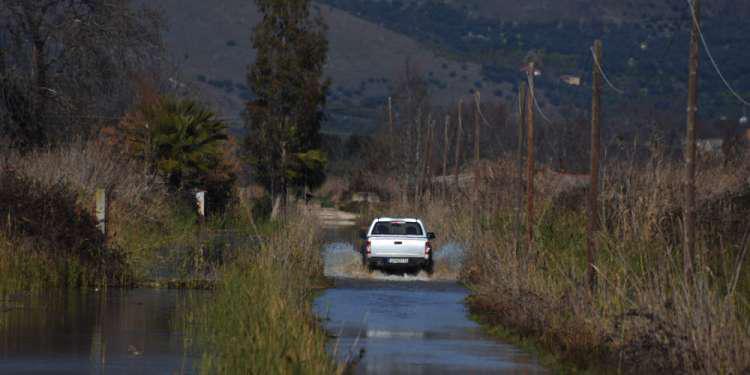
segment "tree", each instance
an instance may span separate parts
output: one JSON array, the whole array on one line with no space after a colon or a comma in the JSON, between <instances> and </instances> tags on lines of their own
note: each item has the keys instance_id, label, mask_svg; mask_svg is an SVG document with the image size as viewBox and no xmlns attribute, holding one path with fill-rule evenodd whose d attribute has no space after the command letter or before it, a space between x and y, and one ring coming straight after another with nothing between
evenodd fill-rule
<instances>
[{"instance_id":1,"label":"tree","mask_svg":"<svg viewBox=\"0 0 750 375\"><path fill-rule=\"evenodd\" d=\"M86 131L88 126L101 122L100 117L115 117L121 115L131 103L133 76L161 68L161 16L148 8L134 8L129 0L2 0L0 4L0 122L0 136L9 138L15 145L28 147L42 145L59 137L71 136L70 130Z\"/></svg>"},{"instance_id":2,"label":"tree","mask_svg":"<svg viewBox=\"0 0 750 375\"><path fill-rule=\"evenodd\" d=\"M145 161L150 168L164 179L172 191L183 191L193 189L208 189L214 207L223 206L227 201L236 175L225 154L227 147L226 125L217 119L214 113L195 102L190 100L181 100L168 98L161 98L154 103L144 105L137 113L127 116L124 125L127 134L130 153L137 158Z\"/></svg>"},{"instance_id":3,"label":"tree","mask_svg":"<svg viewBox=\"0 0 750 375\"><path fill-rule=\"evenodd\" d=\"M249 102L247 108L247 121L248 135L245 142L248 160L253 168L254 177L266 187L269 192L285 204L288 188L313 188L322 183L322 175L325 165L325 159L320 151L320 129L323 119L329 80L321 78L327 59L328 43L325 35L326 27L320 17L312 17L310 13L311 0L256 0L257 7L263 16L261 21L254 29L252 44L257 51L257 57L248 74L248 85L255 94L255 99Z\"/></svg>"}]
</instances>

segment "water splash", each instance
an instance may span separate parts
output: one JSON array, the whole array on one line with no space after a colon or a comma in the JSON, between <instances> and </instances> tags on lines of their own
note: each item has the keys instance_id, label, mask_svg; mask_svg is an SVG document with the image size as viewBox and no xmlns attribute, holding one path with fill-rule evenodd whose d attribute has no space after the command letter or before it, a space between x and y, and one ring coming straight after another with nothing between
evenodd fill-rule
<instances>
[{"instance_id":1,"label":"water splash","mask_svg":"<svg viewBox=\"0 0 750 375\"><path fill-rule=\"evenodd\" d=\"M327 244L324 248L324 257L325 267L324 272L327 277L380 280L389 281L424 281L447 280L456 280L460 273L464 257L464 252L462 247L454 243L445 244L436 250L434 255L435 271L431 276L422 270L416 273L393 272L385 270L375 270L369 273L362 263L362 256L354 244L347 242L334 242Z\"/></svg>"},{"instance_id":2,"label":"water splash","mask_svg":"<svg viewBox=\"0 0 750 375\"><path fill-rule=\"evenodd\" d=\"M452 243L446 243L435 251L434 256L435 271L433 276L446 280L458 280L463 264L465 256L464 247L456 243L450 242Z\"/></svg>"}]
</instances>

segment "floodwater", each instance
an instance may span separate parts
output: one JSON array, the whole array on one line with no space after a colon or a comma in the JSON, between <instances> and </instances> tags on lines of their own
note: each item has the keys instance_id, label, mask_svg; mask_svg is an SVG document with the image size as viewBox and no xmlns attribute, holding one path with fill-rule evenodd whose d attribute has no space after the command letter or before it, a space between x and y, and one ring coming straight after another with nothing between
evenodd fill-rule
<instances>
[{"instance_id":1,"label":"floodwater","mask_svg":"<svg viewBox=\"0 0 750 375\"><path fill-rule=\"evenodd\" d=\"M61 293L47 298L16 296L8 302L0 303L0 374L173 374L192 373L194 357L185 351L184 338L176 322L179 311L192 297L203 298L206 292L144 289L128 290L113 289L105 292L100 291Z\"/></svg>"},{"instance_id":2,"label":"floodwater","mask_svg":"<svg viewBox=\"0 0 750 375\"><path fill-rule=\"evenodd\" d=\"M356 251L352 235L345 230L338 229L328 234L329 243L324 250L327 275L335 279L335 287L324 292L315 302L316 313L323 319L327 330L334 338L329 345L329 350L341 361L359 360L354 372L361 374L422 374L541 373L546 372L532 356L517 348L486 336L478 324L469 319L467 310L463 302L469 292L456 281L463 253L455 244L445 244L434 254L436 271L433 275L418 274L394 274L377 271L369 273L362 268L360 255Z\"/></svg>"},{"instance_id":3,"label":"floodwater","mask_svg":"<svg viewBox=\"0 0 750 375\"><path fill-rule=\"evenodd\" d=\"M328 348L342 363L359 358L355 371L360 374L533 373L544 372L533 357L514 347L489 337L470 319L463 301L469 292L456 282L463 255L461 247L445 243L435 250L435 274L391 274L378 271L370 273L363 270L360 256L355 250L356 232L349 227L326 231L324 252L327 274L336 284L316 299L314 308L333 337ZM186 351L186 338L181 331L178 317L195 302L209 298L211 292L143 289L128 290L112 289L104 291L67 292L52 294L44 298L18 295L0 303L0 374L192 374L199 355Z\"/></svg>"}]
</instances>

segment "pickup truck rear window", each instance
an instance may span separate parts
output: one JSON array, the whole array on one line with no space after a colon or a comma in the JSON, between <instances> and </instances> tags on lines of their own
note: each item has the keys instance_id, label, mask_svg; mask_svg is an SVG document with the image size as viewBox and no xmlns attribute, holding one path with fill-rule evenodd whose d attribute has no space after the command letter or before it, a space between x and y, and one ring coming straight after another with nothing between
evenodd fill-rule
<instances>
[{"instance_id":1,"label":"pickup truck rear window","mask_svg":"<svg viewBox=\"0 0 750 375\"><path fill-rule=\"evenodd\" d=\"M418 223L414 222L381 221L375 224L371 234L374 235L411 235L422 236L423 232L421 227Z\"/></svg>"}]
</instances>

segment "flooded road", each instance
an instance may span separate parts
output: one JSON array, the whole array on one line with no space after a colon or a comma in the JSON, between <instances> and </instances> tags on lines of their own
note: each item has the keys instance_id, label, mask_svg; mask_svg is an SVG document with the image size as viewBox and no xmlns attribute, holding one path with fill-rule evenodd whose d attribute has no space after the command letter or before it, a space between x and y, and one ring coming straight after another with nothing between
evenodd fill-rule
<instances>
[{"instance_id":1,"label":"flooded road","mask_svg":"<svg viewBox=\"0 0 750 375\"><path fill-rule=\"evenodd\" d=\"M185 352L183 342L184 338L177 328L176 317L178 312L192 297L207 297L206 292L195 291L153 290L148 289L122 290L117 289L106 292L79 292L63 293L42 298L27 298L20 296L0 305L0 374L86 374L93 373L116 374L176 374L193 372L193 357Z\"/></svg>"},{"instance_id":2,"label":"flooded road","mask_svg":"<svg viewBox=\"0 0 750 375\"><path fill-rule=\"evenodd\" d=\"M327 329L334 338L328 349L343 361L362 356L355 373L366 374L530 373L545 372L531 356L514 347L491 338L484 334L478 324L469 319L467 309L462 302L469 292L455 281L461 260L460 248L450 245L435 253L436 273L432 276L421 273L415 275L389 274L377 271L370 274L363 270L353 242L329 243L325 248L326 274L335 279L335 287L326 291L315 302L316 313L323 318Z\"/></svg>"}]
</instances>

